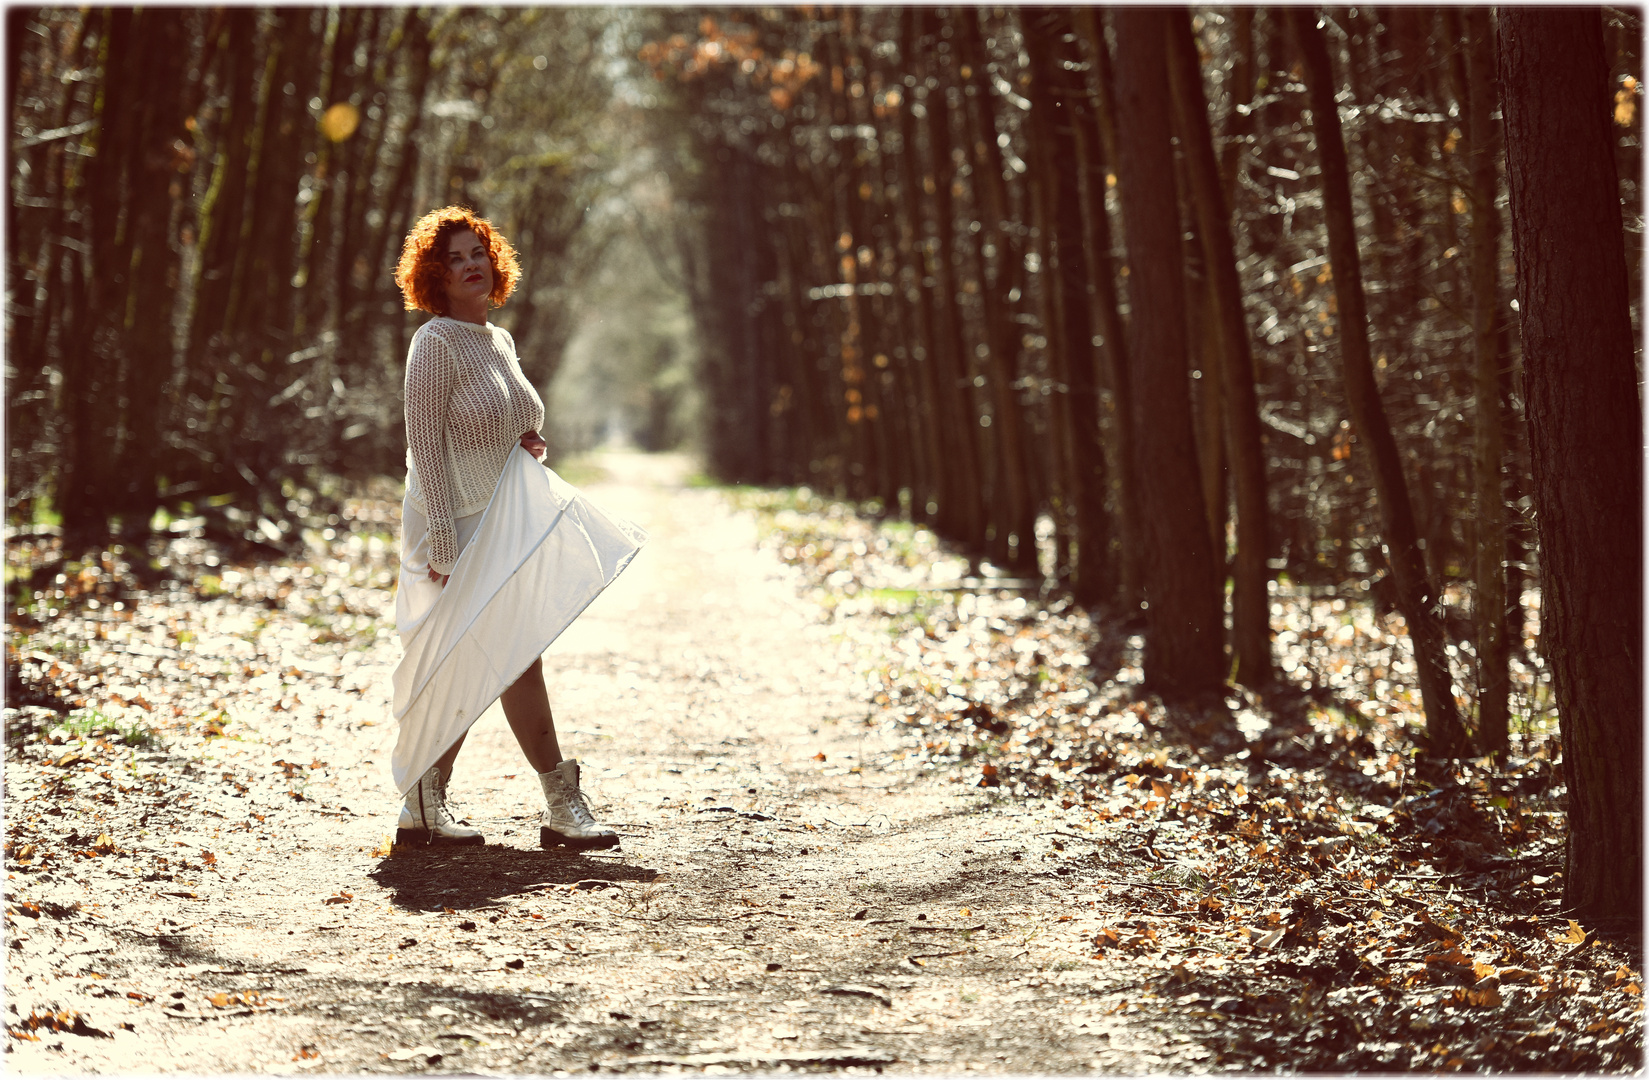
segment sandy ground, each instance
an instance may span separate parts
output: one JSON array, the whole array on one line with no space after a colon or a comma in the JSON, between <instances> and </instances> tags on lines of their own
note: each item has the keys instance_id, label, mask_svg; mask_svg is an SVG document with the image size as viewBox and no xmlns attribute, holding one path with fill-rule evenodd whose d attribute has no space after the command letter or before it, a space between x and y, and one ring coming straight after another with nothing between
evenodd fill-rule
<instances>
[{"instance_id":1,"label":"sandy ground","mask_svg":"<svg viewBox=\"0 0 1649 1080\"><path fill-rule=\"evenodd\" d=\"M296 650L283 682L300 695L315 681L334 703L316 723L295 724L243 702L239 738L171 742L131 759L109 794L8 760L7 815L101 813L79 841L109 834L114 852L49 871L8 873L8 913L7 1022L58 1014L33 1040L8 1038L7 1070L18 1073L455 1072L478 1074L658 1071L1155 1072L1218 1069L1215 1015L1184 1000L1166 1023L1173 986L1149 958L1097 961L1088 942L1100 924L1152 907L1155 886L1102 859L1098 835L1048 803L1002 801L957 774L917 766L902 730L871 722L861 677L875 643L839 631L798 595L795 573L758 548L754 524L713 491L685 487L683 459L610 454L590 495L648 528L652 540L623 576L553 647L546 662L565 752L580 759L595 810L624 836L616 853L578 857L537 849L537 786L496 707L473 730L451 785L460 810L488 836L485 848L385 852L398 806L389 779L389 677L398 652L388 637L341 665L320 646ZM149 874L129 852L174 846L182 863Z\"/></svg>"}]
</instances>

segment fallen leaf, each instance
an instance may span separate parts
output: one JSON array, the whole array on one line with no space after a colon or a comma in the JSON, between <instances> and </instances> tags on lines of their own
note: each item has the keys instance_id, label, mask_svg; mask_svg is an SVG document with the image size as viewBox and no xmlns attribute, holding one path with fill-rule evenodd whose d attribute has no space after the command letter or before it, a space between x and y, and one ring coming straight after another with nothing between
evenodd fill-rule
<instances>
[{"instance_id":1,"label":"fallen leaf","mask_svg":"<svg viewBox=\"0 0 1649 1080\"><path fill-rule=\"evenodd\" d=\"M1151 787L1154 795L1162 799L1166 800L1172 791L1172 786L1159 779L1153 778L1151 781Z\"/></svg>"},{"instance_id":2,"label":"fallen leaf","mask_svg":"<svg viewBox=\"0 0 1649 1080\"><path fill-rule=\"evenodd\" d=\"M353 894L347 891L341 890L335 895L323 899L323 904L345 904L350 903L353 899Z\"/></svg>"},{"instance_id":3,"label":"fallen leaf","mask_svg":"<svg viewBox=\"0 0 1649 1080\"><path fill-rule=\"evenodd\" d=\"M1587 933L1576 920L1569 919L1569 930L1564 934L1553 938L1554 943L1561 944L1581 944L1587 939Z\"/></svg>"},{"instance_id":4,"label":"fallen leaf","mask_svg":"<svg viewBox=\"0 0 1649 1080\"><path fill-rule=\"evenodd\" d=\"M813 760L820 761L822 762L827 760L827 754L820 752L815 755L814 756Z\"/></svg>"},{"instance_id":5,"label":"fallen leaf","mask_svg":"<svg viewBox=\"0 0 1649 1080\"><path fill-rule=\"evenodd\" d=\"M1467 1001L1474 1006L1491 1008L1500 1006L1504 1002L1497 987L1490 985L1481 989L1469 990L1466 995Z\"/></svg>"},{"instance_id":6,"label":"fallen leaf","mask_svg":"<svg viewBox=\"0 0 1649 1080\"><path fill-rule=\"evenodd\" d=\"M1275 947L1285 934L1287 930L1281 926L1268 932L1253 942L1253 947L1258 950L1269 950Z\"/></svg>"}]
</instances>

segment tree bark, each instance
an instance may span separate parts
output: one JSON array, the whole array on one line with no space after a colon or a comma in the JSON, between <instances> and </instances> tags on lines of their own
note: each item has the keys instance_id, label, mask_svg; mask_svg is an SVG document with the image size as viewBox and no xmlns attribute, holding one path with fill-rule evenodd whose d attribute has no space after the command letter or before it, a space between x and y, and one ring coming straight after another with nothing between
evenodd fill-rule
<instances>
[{"instance_id":1,"label":"tree bark","mask_svg":"<svg viewBox=\"0 0 1649 1080\"><path fill-rule=\"evenodd\" d=\"M968 71L967 93L973 138L967 146L976 202L979 206L982 226L975 251L988 349L994 420L992 432L998 452L998 508L995 515L998 535L993 545L993 558L1019 572L1036 570L1035 517L1026 462L1024 420L1016 386L1018 353L1008 297L1017 280L1016 264L1023 259L1019 243L1003 226L1009 216L993 94L987 70L984 43L976 9L964 6L957 9L960 60ZM994 258L986 258L986 248L994 249Z\"/></svg>"},{"instance_id":2,"label":"tree bark","mask_svg":"<svg viewBox=\"0 0 1649 1080\"><path fill-rule=\"evenodd\" d=\"M1370 357L1368 327L1351 192L1351 181L1336 101L1337 84L1315 8L1288 8L1304 67L1321 172L1330 261L1336 300L1344 384L1355 433L1372 457L1384 546L1415 655L1427 725L1425 740L1429 753L1443 757L1462 757L1469 749L1453 696L1438 597L1429 580L1397 445L1381 401Z\"/></svg>"},{"instance_id":3,"label":"tree bark","mask_svg":"<svg viewBox=\"0 0 1649 1080\"><path fill-rule=\"evenodd\" d=\"M1122 315L1111 218L1107 197L1107 166L1116 167L1113 92L1108 44L1094 8L1075 8L1072 15L1079 36L1085 40L1090 67L1087 90L1092 102L1092 131L1085 133L1084 144L1096 151L1088 163L1085 188L1086 221L1094 305L1110 382L1112 412L1109 433L1115 473L1117 532L1120 543L1118 602L1129 612L1137 611L1143 598L1143 549L1136 442L1134 434L1132 377L1127 323Z\"/></svg>"},{"instance_id":4,"label":"tree bark","mask_svg":"<svg viewBox=\"0 0 1649 1080\"><path fill-rule=\"evenodd\" d=\"M207 351L214 338L225 329L233 288L237 253L244 250L243 226L248 202L248 165L253 153L259 87L264 78L262 68L255 63L257 12L248 6L228 11L222 81L226 85L228 101L221 123L218 161L198 215L198 265L193 316L186 362L189 376L189 391L204 400L208 399L218 374L216 366L206 361Z\"/></svg>"},{"instance_id":5,"label":"tree bark","mask_svg":"<svg viewBox=\"0 0 1649 1080\"><path fill-rule=\"evenodd\" d=\"M1487 8L1464 8L1462 15L1466 40L1467 111L1472 219L1470 262L1476 398L1474 465L1476 495L1475 558L1478 683L1478 744L1486 753L1502 756L1508 747L1509 646L1506 637L1506 534L1503 466L1505 458L1500 395L1499 270L1500 224L1495 202L1498 189L1498 130L1491 115L1497 102L1491 17Z\"/></svg>"},{"instance_id":6,"label":"tree bark","mask_svg":"<svg viewBox=\"0 0 1649 1080\"><path fill-rule=\"evenodd\" d=\"M173 232L174 212L188 179L189 163L177 153L185 134L184 65L176 62L145 73L137 126L139 132L130 180L131 194L126 228L132 236L130 302L125 329L127 360L123 371L121 442L114 457L121 462L122 486L115 503L123 518L123 531L146 534L155 505L164 419L161 403L174 373L173 322L179 287L179 258ZM186 56L186 8L152 7L140 11L139 56Z\"/></svg>"},{"instance_id":7,"label":"tree bark","mask_svg":"<svg viewBox=\"0 0 1649 1080\"><path fill-rule=\"evenodd\" d=\"M1184 288L1178 208L1170 141L1171 116L1167 72L1167 15L1160 9L1120 9L1115 13L1119 182L1129 255L1132 308L1130 323L1139 461L1150 463L1154 482L1141 485L1147 627L1144 665L1145 685L1166 695L1191 696L1220 691L1227 671L1218 578L1203 511L1189 399Z\"/></svg>"},{"instance_id":8,"label":"tree bark","mask_svg":"<svg viewBox=\"0 0 1649 1080\"><path fill-rule=\"evenodd\" d=\"M1500 8L1498 50L1523 347L1525 390L1541 553L1542 627L1563 733L1565 770L1569 783L1569 834L1564 882L1564 905L1577 920L1638 923L1642 900L1642 464L1641 411L1629 314L1629 293L1599 8Z\"/></svg>"},{"instance_id":9,"label":"tree bark","mask_svg":"<svg viewBox=\"0 0 1649 1080\"><path fill-rule=\"evenodd\" d=\"M1232 641L1238 682L1260 688L1272 679L1268 553L1269 518L1264 440L1260 421L1250 341L1237 265L1226 191L1215 154L1201 74L1187 9L1175 8L1168 17L1170 78L1181 123L1182 143L1202 240L1205 264L1212 293L1212 313L1223 362L1219 364L1223 393L1227 454L1237 505L1237 546L1233 577Z\"/></svg>"},{"instance_id":10,"label":"tree bark","mask_svg":"<svg viewBox=\"0 0 1649 1080\"><path fill-rule=\"evenodd\" d=\"M1023 28L1026 51L1030 58L1032 123L1039 152L1035 164L1047 189L1054 263L1044 269L1046 287L1057 292L1058 335L1049 335L1060 376L1068 388L1071 481L1077 555L1073 592L1079 603L1092 605L1108 600L1115 592L1116 579L1111 550L1111 531L1104 503L1106 484L1104 452L1100 437L1097 362L1088 289L1090 279L1079 179L1078 112L1086 95L1077 74L1064 67L1063 40L1072 30L1066 9L1034 8L1025 10Z\"/></svg>"},{"instance_id":11,"label":"tree bark","mask_svg":"<svg viewBox=\"0 0 1649 1080\"><path fill-rule=\"evenodd\" d=\"M963 315L957 299L956 217L952 192L955 174L952 150L950 83L943 65L935 63L927 70L940 78L925 100L933 193L934 226L937 244L933 251L936 337L933 344L939 363L937 368L951 429L949 468L956 474L951 507L941 509L942 520L949 522L952 537L971 555L985 552L985 512L979 442L981 412L975 402Z\"/></svg>"},{"instance_id":12,"label":"tree bark","mask_svg":"<svg viewBox=\"0 0 1649 1080\"><path fill-rule=\"evenodd\" d=\"M86 317L65 336L65 382L74 390L68 395L64 455L56 496L68 538L93 538L103 534L112 505L108 457L118 438L116 403L124 320L130 277L131 245L118 229L125 205L135 113L141 99L135 49L137 13L127 8L110 8L102 20L103 84L96 121L93 157L87 166L85 200L89 254Z\"/></svg>"},{"instance_id":13,"label":"tree bark","mask_svg":"<svg viewBox=\"0 0 1649 1080\"><path fill-rule=\"evenodd\" d=\"M946 464L950 457L948 426L941 413L942 398L934 351L935 319L931 295L924 282L926 268L922 173L913 89L918 81L916 63L920 38L916 10L904 8L900 18L900 54L912 66L898 110L900 140L899 163L900 240L898 249L905 265L901 269L901 279L906 288L907 301L915 310L915 335L909 347L909 362L918 369L913 381L918 385L925 455L924 483L913 493L913 516L936 526L955 479Z\"/></svg>"}]
</instances>

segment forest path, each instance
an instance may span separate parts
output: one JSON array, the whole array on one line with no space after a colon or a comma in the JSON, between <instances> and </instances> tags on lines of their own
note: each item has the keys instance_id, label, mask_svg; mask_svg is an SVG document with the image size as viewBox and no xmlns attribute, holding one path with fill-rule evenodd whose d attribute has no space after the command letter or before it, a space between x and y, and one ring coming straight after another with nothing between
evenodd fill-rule
<instances>
[{"instance_id":1,"label":"forest path","mask_svg":"<svg viewBox=\"0 0 1649 1080\"><path fill-rule=\"evenodd\" d=\"M1166 971L1091 961L1088 938L1118 916L1090 893L1104 868L1092 840L1045 803L1010 802L904 760L905 733L868 724L861 681L867 638L843 634L798 595L795 573L759 547L754 522L713 491L686 487L683 459L610 453L588 493L652 533L638 559L550 651L547 669L566 753L580 758L596 814L624 834L616 853L574 857L537 850L537 787L496 707L472 731L451 785L458 805L489 838L484 849L373 852L395 827L386 693L397 650L389 637L366 650L350 683L365 690L306 729L271 713L261 738L220 739L181 767L206 804L245 814L265 790L276 790L239 843L180 815L159 842L214 850L192 879L139 879L89 858L58 889L102 916L52 929L49 916L8 954L9 1019L69 1009L109 1039L42 1030L40 1042L11 1039L8 1068L20 1072L454 1071L480 1074L572 1071L841 1069L912 1072L1199 1071L1213 1054L1195 1040L1214 1026L1182 1017L1168 1033L1151 1003ZM241 794L211 791L220 769L247 779ZM31 888L51 900L47 877L12 882L10 900Z\"/></svg>"}]
</instances>

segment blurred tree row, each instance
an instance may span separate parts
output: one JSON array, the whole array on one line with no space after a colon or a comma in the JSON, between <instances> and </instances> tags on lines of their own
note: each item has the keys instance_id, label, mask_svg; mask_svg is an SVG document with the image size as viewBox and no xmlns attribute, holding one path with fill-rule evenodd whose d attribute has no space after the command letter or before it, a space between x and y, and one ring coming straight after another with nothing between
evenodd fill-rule
<instances>
[{"instance_id":1,"label":"blurred tree row","mask_svg":"<svg viewBox=\"0 0 1649 1080\"><path fill-rule=\"evenodd\" d=\"M158 506L206 512L231 533L278 543L292 528L291 489L317 469L366 475L401 472L401 359L423 314L404 312L391 273L408 225L421 213L449 202L472 205L500 225L523 254L523 284L498 320L512 331L530 378L547 383L572 332L566 306L602 244L587 212L609 169L610 19L593 9L160 8L9 8L6 58L11 132L7 213L7 490L10 515L28 518L49 498L70 537L99 538L111 525L142 533Z\"/></svg>"},{"instance_id":2,"label":"blurred tree row","mask_svg":"<svg viewBox=\"0 0 1649 1080\"><path fill-rule=\"evenodd\" d=\"M1507 155L1495 11L1485 8L873 8L809 6L661 13L639 55L661 85L660 137L677 143L676 183L698 210L686 260L701 326L708 462L722 478L752 483L805 483L923 521L975 558L1009 574L1049 573L1080 602L1143 614L1146 687L1186 699L1213 698L1232 679L1259 689L1272 681L1271 598L1279 576L1400 611L1409 634L1430 752L1446 757L1506 751L1509 664L1528 666L1524 596L1541 566L1534 522L1552 514L1531 442L1542 416L1527 397L1515 272L1520 221L1507 226ZM1586 233L1545 232L1526 258L1547 259L1553 243L1620 260L1620 289L1593 296L1626 333L1609 341L1612 395L1635 410L1641 264L1639 15L1593 8L1523 33L1565 36L1580 65L1551 76L1576 86L1566 127L1546 128L1510 150L1555 159L1597 151L1611 171ZM1624 471L1609 507L1638 502L1636 429L1613 425L1606 462ZM1642 647L1626 643L1609 678L1633 687ZM1611 568L1635 604L1636 563ZM1612 787L1635 822L1636 786ZM1602 721L1628 741L1635 714Z\"/></svg>"}]
</instances>

